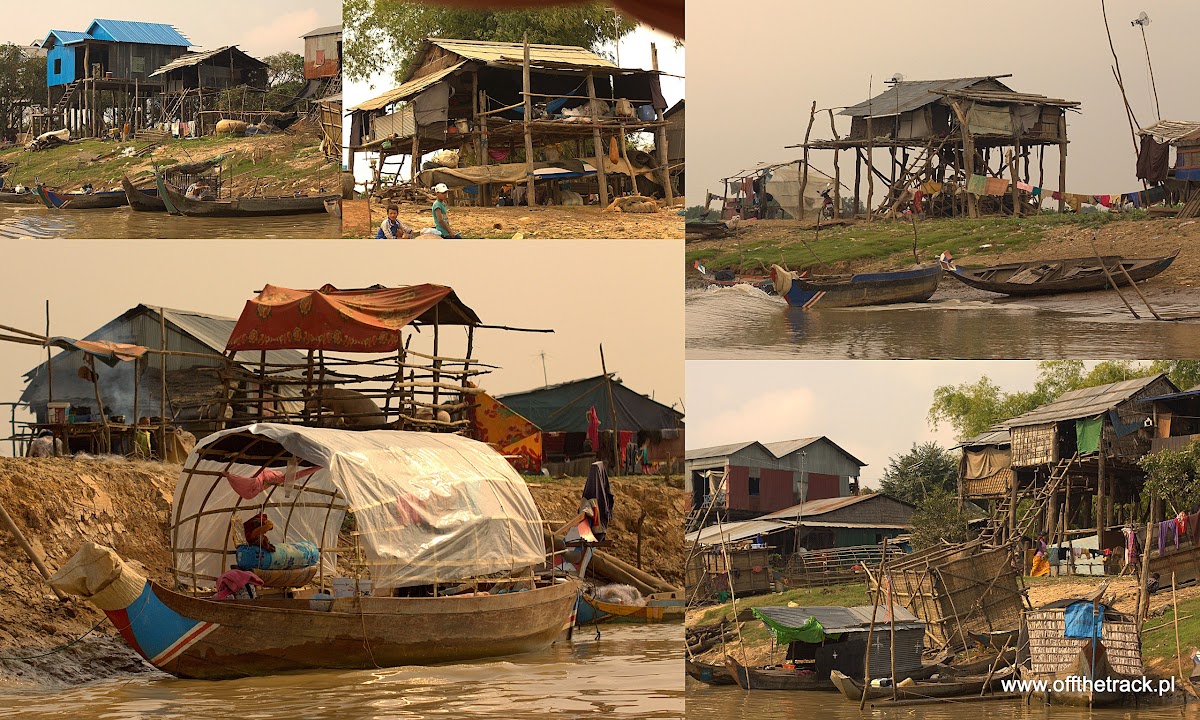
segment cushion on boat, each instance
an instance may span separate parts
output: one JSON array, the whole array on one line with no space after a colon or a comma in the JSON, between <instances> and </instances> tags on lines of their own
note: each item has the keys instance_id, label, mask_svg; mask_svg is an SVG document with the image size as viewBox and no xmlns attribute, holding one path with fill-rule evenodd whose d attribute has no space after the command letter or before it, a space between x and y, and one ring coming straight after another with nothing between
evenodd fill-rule
<instances>
[{"instance_id":1,"label":"cushion on boat","mask_svg":"<svg viewBox=\"0 0 1200 720\"><path fill-rule=\"evenodd\" d=\"M273 552L260 547L248 545L239 545L236 550L236 563L239 568L247 570L287 570L295 568L307 568L316 565L320 557L319 550L311 541L301 541L275 544Z\"/></svg>"}]
</instances>

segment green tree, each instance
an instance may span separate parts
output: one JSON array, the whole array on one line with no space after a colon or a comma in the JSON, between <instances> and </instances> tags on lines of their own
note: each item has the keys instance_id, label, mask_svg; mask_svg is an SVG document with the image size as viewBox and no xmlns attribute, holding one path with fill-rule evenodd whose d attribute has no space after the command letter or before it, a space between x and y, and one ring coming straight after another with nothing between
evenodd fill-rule
<instances>
[{"instance_id":1,"label":"green tree","mask_svg":"<svg viewBox=\"0 0 1200 720\"><path fill-rule=\"evenodd\" d=\"M957 495L958 459L954 454L942 448L934 441L920 444L914 443L909 452L890 458L880 483L880 492L919 506L931 493L942 492Z\"/></svg>"},{"instance_id":2,"label":"green tree","mask_svg":"<svg viewBox=\"0 0 1200 720\"><path fill-rule=\"evenodd\" d=\"M25 130L24 116L27 109L43 105L46 97L46 58L30 53L29 49L12 43L0 44L0 138L12 140L16 133Z\"/></svg>"},{"instance_id":3,"label":"green tree","mask_svg":"<svg viewBox=\"0 0 1200 720\"><path fill-rule=\"evenodd\" d=\"M1200 503L1200 443L1194 442L1180 450L1163 450L1143 456L1138 462L1140 467L1146 472L1147 478L1142 495L1142 500L1148 502L1151 497L1157 497L1166 500L1167 508L1173 513L1182 510L1189 510Z\"/></svg>"},{"instance_id":4,"label":"green tree","mask_svg":"<svg viewBox=\"0 0 1200 720\"><path fill-rule=\"evenodd\" d=\"M521 42L527 33L530 43L580 46L596 51L604 44L631 33L637 24L620 16L614 17L601 2L577 5L548 6L540 8L497 11L456 8L449 6L388 0L344 0L343 16L347 31L343 49L345 74L352 80L362 80L389 67L397 67L397 81L407 72L423 39L432 36L458 39Z\"/></svg>"},{"instance_id":5,"label":"green tree","mask_svg":"<svg viewBox=\"0 0 1200 720\"><path fill-rule=\"evenodd\" d=\"M958 500L954 494L943 490L934 490L927 495L911 518L911 542L914 552L937 545L943 542L956 543L964 542L970 538L968 523L970 519L969 515L959 507Z\"/></svg>"},{"instance_id":6,"label":"green tree","mask_svg":"<svg viewBox=\"0 0 1200 720\"><path fill-rule=\"evenodd\" d=\"M936 387L927 420L934 426L946 421L964 438L982 433L999 422L1026 412L1052 401L1067 391L1153 375L1160 372L1177 373L1181 378L1190 373L1200 379L1200 363L1191 360L1186 366L1175 360L1169 365L1155 363L1140 365L1132 361L1106 361L1098 363L1090 370L1086 370L1083 362L1076 359L1038 362L1038 376L1033 389L1028 391L1004 392L986 376L972 383Z\"/></svg>"},{"instance_id":7,"label":"green tree","mask_svg":"<svg viewBox=\"0 0 1200 720\"><path fill-rule=\"evenodd\" d=\"M1159 360L1151 363L1152 372L1165 372L1175 385L1184 391L1200 386L1200 360Z\"/></svg>"},{"instance_id":8,"label":"green tree","mask_svg":"<svg viewBox=\"0 0 1200 720\"><path fill-rule=\"evenodd\" d=\"M268 83L267 94L263 101L265 106L269 109L279 109L300 94L305 85L304 72L304 60L303 56L293 52L284 51L268 56L264 60L268 65L267 75Z\"/></svg>"}]
</instances>

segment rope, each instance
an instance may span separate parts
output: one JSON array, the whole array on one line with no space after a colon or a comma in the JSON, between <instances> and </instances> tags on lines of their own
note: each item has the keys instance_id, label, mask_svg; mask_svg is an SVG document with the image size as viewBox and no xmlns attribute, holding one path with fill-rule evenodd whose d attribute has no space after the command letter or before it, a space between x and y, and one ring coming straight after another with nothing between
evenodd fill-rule
<instances>
[{"instance_id":1,"label":"rope","mask_svg":"<svg viewBox=\"0 0 1200 720\"><path fill-rule=\"evenodd\" d=\"M78 643L109 620L105 617L81 636L64 645L58 647L48 652L37 655L24 657L10 657L0 656L0 660L17 661L26 661L40 658L55 654L64 650Z\"/></svg>"}]
</instances>

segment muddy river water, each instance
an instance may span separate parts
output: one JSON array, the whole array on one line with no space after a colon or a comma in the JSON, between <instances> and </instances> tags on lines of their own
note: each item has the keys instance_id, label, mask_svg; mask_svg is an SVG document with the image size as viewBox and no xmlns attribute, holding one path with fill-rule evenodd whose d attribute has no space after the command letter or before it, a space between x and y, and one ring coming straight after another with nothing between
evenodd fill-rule
<instances>
[{"instance_id":1,"label":"muddy river water","mask_svg":"<svg viewBox=\"0 0 1200 720\"><path fill-rule=\"evenodd\" d=\"M809 359L962 359L1131 358L1160 359L1195 358L1200 350L1200 291L1143 289L1152 306L1162 316L1192 319L1162 323L1149 319L1135 320L1114 292L1097 292L1030 299L1008 299L990 294L938 293L929 302L876 307L804 311L788 307L784 300L744 285L727 288L688 290L685 298L687 358L692 359L804 358ZM1125 293L1143 319L1150 316L1135 294Z\"/></svg>"},{"instance_id":2,"label":"muddy river water","mask_svg":"<svg viewBox=\"0 0 1200 720\"><path fill-rule=\"evenodd\" d=\"M104 239L137 238L205 239L260 238L305 238L316 239L341 237L340 219L334 215L323 213L276 217L246 218L189 218L160 213L136 212L127 207L100 210L52 211L40 205L0 205L0 238L14 239L37 238Z\"/></svg>"},{"instance_id":3,"label":"muddy river water","mask_svg":"<svg viewBox=\"0 0 1200 720\"><path fill-rule=\"evenodd\" d=\"M1163 707L1124 707L1117 709L1095 709L1037 705L1027 705L1022 701L957 703L951 702L884 709L869 702L861 714L856 702L849 701L837 692L744 691L734 686L712 687L688 678L687 684L687 706L689 718L741 720L961 720L1126 720L1200 720L1200 703Z\"/></svg>"},{"instance_id":4,"label":"muddy river water","mask_svg":"<svg viewBox=\"0 0 1200 720\"><path fill-rule=\"evenodd\" d=\"M616 626L603 628L600 639L587 629L543 652L484 661L428 667L406 667L361 671L308 672L228 681L189 681L155 673L105 680L65 689L0 688L0 718L45 719L132 720L136 718L336 718L341 719L426 718L490 718L494 719L603 717L622 718L684 718L683 629L680 625L661 626Z\"/></svg>"}]
</instances>

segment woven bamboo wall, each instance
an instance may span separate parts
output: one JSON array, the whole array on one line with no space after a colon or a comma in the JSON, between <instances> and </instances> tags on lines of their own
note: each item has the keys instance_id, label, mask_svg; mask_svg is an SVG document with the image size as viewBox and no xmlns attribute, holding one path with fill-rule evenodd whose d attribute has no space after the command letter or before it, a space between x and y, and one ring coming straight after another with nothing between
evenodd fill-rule
<instances>
[{"instance_id":1,"label":"woven bamboo wall","mask_svg":"<svg viewBox=\"0 0 1200 720\"><path fill-rule=\"evenodd\" d=\"M1159 573L1161 582L1165 585L1170 583L1174 571L1176 583L1183 583L1192 580L1200 580L1200 548L1185 540L1181 544L1179 550L1175 550L1173 543L1168 543L1165 554L1159 555L1156 545L1152 551L1149 561L1149 571ZM1152 533L1152 537L1157 541L1157 533Z\"/></svg>"},{"instance_id":2,"label":"woven bamboo wall","mask_svg":"<svg viewBox=\"0 0 1200 720\"><path fill-rule=\"evenodd\" d=\"M1005 468L988 477L979 479L965 480L963 484L964 494L967 498L1004 496L1010 492L1010 486L1013 476L1012 468Z\"/></svg>"},{"instance_id":3,"label":"woven bamboo wall","mask_svg":"<svg viewBox=\"0 0 1200 720\"><path fill-rule=\"evenodd\" d=\"M1065 638L1064 612L1062 608L1028 611L1025 616L1028 628L1031 669L1035 674L1054 673L1068 669L1075 661L1080 650L1092 641L1085 639ZM1136 623L1126 620L1111 620L1106 617L1103 623L1102 640L1107 652L1109 662L1116 672L1124 675L1139 676L1143 673L1139 640Z\"/></svg>"},{"instance_id":4,"label":"woven bamboo wall","mask_svg":"<svg viewBox=\"0 0 1200 720\"><path fill-rule=\"evenodd\" d=\"M976 541L953 548L934 548L911 555L889 568L897 601L926 623L927 646L936 649L946 647L960 649L970 642L969 631L985 632L1017 629L1025 608L1024 596L1011 561L1011 551L1006 547L985 550L982 542Z\"/></svg>"},{"instance_id":5,"label":"woven bamboo wall","mask_svg":"<svg viewBox=\"0 0 1200 720\"><path fill-rule=\"evenodd\" d=\"M1045 464L1057 463L1059 459L1057 444L1057 426L1054 422L1045 424L1016 427L1010 428L1011 446L1011 464L1015 467L1028 467Z\"/></svg>"}]
</instances>

